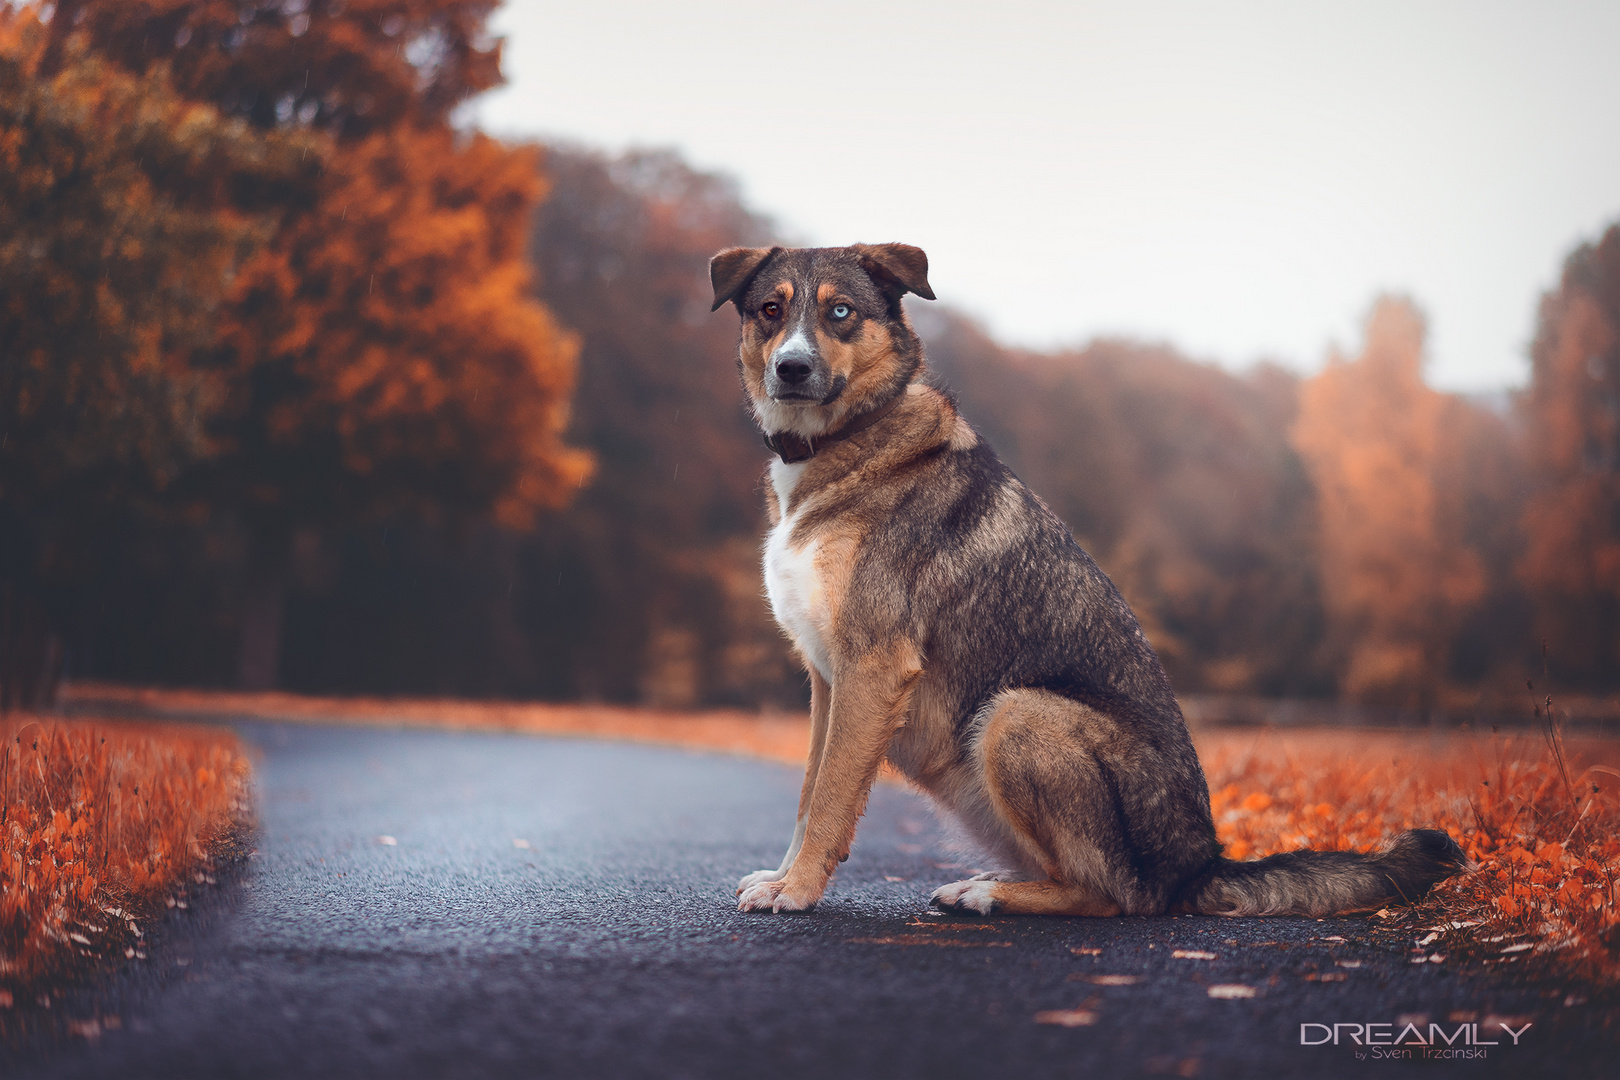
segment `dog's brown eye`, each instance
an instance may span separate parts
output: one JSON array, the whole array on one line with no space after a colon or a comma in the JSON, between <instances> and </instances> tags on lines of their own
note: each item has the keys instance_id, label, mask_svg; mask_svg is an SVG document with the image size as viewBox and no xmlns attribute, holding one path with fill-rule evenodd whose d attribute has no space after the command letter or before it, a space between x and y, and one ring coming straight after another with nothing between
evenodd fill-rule
<instances>
[{"instance_id":1,"label":"dog's brown eye","mask_svg":"<svg viewBox=\"0 0 1620 1080\"><path fill-rule=\"evenodd\" d=\"M781 312L781 308L779 304L775 302L767 302L761 307L761 312L766 318L773 319L780 317Z\"/></svg>"}]
</instances>

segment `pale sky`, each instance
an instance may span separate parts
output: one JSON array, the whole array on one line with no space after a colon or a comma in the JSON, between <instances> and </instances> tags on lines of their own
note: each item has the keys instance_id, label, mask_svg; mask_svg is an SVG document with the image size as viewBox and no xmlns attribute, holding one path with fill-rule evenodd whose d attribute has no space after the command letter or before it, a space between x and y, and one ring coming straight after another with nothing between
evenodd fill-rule
<instances>
[{"instance_id":1,"label":"pale sky","mask_svg":"<svg viewBox=\"0 0 1620 1080\"><path fill-rule=\"evenodd\" d=\"M1171 343L1190 355L1238 368L1264 357L1305 372L1321 366L1330 344L1358 346L1361 321L1379 291L1407 291L1430 315L1430 381L1447 389L1486 390L1523 383L1539 294L1555 283L1564 254L1620 216L1620 2L1444 2L1040 3L779 3L508 0L492 24L506 39L506 86L478 101L470 118L499 136L562 138L603 148L676 147L697 167L737 177L748 205L775 218L789 237L816 245L899 240L926 248L938 297L983 319L1001 341L1045 347L1114 334Z\"/></svg>"}]
</instances>

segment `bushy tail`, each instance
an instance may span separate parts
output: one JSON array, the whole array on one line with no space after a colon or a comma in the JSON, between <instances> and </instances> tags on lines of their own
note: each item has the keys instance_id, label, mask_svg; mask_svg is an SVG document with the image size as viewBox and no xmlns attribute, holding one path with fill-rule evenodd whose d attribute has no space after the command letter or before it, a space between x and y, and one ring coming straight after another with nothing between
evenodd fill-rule
<instances>
[{"instance_id":1,"label":"bushy tail","mask_svg":"<svg viewBox=\"0 0 1620 1080\"><path fill-rule=\"evenodd\" d=\"M1375 909L1388 904L1411 903L1424 895L1434 884L1470 866L1469 861L1454 840L1441 830L1419 829L1401 833L1387 850L1379 854L1307 850L1279 854L1251 862L1236 862L1222 858L1183 891L1178 909L1191 913L1237 916L1304 915L1316 917Z\"/></svg>"}]
</instances>

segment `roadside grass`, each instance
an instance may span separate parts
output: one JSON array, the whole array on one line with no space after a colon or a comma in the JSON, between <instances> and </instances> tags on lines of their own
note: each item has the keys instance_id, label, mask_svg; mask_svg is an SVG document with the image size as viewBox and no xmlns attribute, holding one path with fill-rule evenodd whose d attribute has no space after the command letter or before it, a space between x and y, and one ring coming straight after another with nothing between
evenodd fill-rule
<instances>
[{"instance_id":1,"label":"roadside grass","mask_svg":"<svg viewBox=\"0 0 1620 1080\"><path fill-rule=\"evenodd\" d=\"M1412 934L1414 962L1441 963L1452 956L1539 970L1549 977L1614 985L1620 974L1620 739L1562 738L1547 709L1540 732L1502 735L1468 731L1194 726L1193 735L1209 781L1218 833L1230 858L1245 859L1303 847L1377 850L1406 828L1439 827L1455 837L1479 869L1444 882L1417 905L1392 907L1373 916L1375 925ZM296 723L340 723L494 730L628 740L748 755L802 765L809 737L804 716L723 710L688 713L602 705L542 705L454 701L308 698L295 695L142 690L89 685L68 688L68 706L178 719L241 716Z\"/></svg>"},{"instance_id":2,"label":"roadside grass","mask_svg":"<svg viewBox=\"0 0 1620 1080\"><path fill-rule=\"evenodd\" d=\"M207 875L211 855L247 815L248 761L234 736L226 731L151 724L82 722L15 714L0 718L0 1008L104 957L144 958L144 925L176 903L177 888L192 875Z\"/></svg>"}]
</instances>

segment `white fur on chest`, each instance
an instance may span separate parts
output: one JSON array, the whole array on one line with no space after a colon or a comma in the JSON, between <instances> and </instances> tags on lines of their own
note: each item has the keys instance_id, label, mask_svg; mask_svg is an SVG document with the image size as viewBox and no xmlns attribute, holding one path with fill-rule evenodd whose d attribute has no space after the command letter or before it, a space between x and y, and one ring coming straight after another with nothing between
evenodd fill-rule
<instances>
[{"instance_id":1,"label":"white fur on chest","mask_svg":"<svg viewBox=\"0 0 1620 1080\"><path fill-rule=\"evenodd\" d=\"M788 464L774 460L770 468L771 481L780 514L779 521L767 537L764 553L764 576L767 594L775 618L825 680L831 681L831 662L824 640L830 633L830 613L825 592L815 566L818 544L814 541L790 542L794 527L803 512L802 502L791 515L786 509L793 489L807 467L806 463Z\"/></svg>"}]
</instances>

